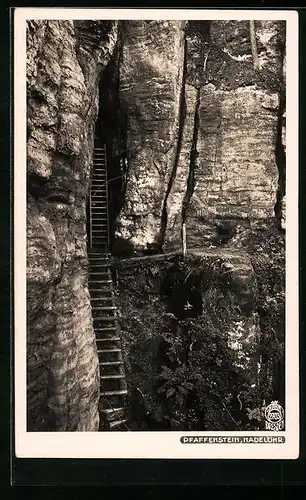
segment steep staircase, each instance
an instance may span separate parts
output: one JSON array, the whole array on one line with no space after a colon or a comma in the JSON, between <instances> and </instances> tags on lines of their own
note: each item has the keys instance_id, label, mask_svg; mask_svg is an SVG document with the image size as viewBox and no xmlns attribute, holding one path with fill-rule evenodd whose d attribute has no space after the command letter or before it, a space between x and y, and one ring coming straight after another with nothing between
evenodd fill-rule
<instances>
[{"instance_id":1,"label":"steep staircase","mask_svg":"<svg viewBox=\"0 0 306 500\"><path fill-rule=\"evenodd\" d=\"M91 181L90 198L90 218L89 222L90 226L90 249L97 247L107 249L109 245L108 209L107 171L106 164L106 151L105 147L94 148L93 165L93 169Z\"/></svg>"},{"instance_id":2,"label":"steep staircase","mask_svg":"<svg viewBox=\"0 0 306 500\"><path fill-rule=\"evenodd\" d=\"M93 321L99 358L100 374L100 400L99 409L101 430L129 430L127 423L127 388L121 344L120 331L118 322L110 263L110 253L108 253L109 238L108 225L108 207L107 184L106 153L105 147L94 149L94 163L90 194L90 237L89 264L89 288L91 299Z\"/></svg>"}]
</instances>

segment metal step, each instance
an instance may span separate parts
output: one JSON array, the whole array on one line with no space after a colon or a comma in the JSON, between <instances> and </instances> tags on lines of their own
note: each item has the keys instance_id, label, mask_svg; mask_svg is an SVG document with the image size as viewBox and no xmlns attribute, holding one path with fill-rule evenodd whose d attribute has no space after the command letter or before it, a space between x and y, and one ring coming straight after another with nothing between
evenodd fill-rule
<instances>
[{"instance_id":1,"label":"metal step","mask_svg":"<svg viewBox=\"0 0 306 500\"><path fill-rule=\"evenodd\" d=\"M101 412L107 415L115 413L120 413L118 412L126 411L126 408L122 407L115 407L117 408L108 409L108 408L106 409L102 409Z\"/></svg>"},{"instance_id":2,"label":"metal step","mask_svg":"<svg viewBox=\"0 0 306 500\"><path fill-rule=\"evenodd\" d=\"M111 257L111 253L107 252L95 252L91 250L88 254L89 255L95 258L96 256L100 258L109 259Z\"/></svg>"},{"instance_id":3,"label":"metal step","mask_svg":"<svg viewBox=\"0 0 306 500\"><path fill-rule=\"evenodd\" d=\"M96 342L117 342L121 341L120 337L110 337L108 338L96 339Z\"/></svg>"},{"instance_id":4,"label":"metal step","mask_svg":"<svg viewBox=\"0 0 306 500\"><path fill-rule=\"evenodd\" d=\"M128 421L126 419L122 419L122 420L113 421L109 422L110 429L113 429L115 427L119 427L119 426L124 424Z\"/></svg>"},{"instance_id":5,"label":"metal step","mask_svg":"<svg viewBox=\"0 0 306 500\"><path fill-rule=\"evenodd\" d=\"M96 333L105 332L113 331L117 331L117 328L115 327L105 327L103 328L96 328L94 329ZM98 339L97 337L96 341L100 341L102 339Z\"/></svg>"},{"instance_id":6,"label":"metal step","mask_svg":"<svg viewBox=\"0 0 306 500\"><path fill-rule=\"evenodd\" d=\"M91 280L90 279L91 283L95 283L108 284L112 283L112 280L110 279L108 280Z\"/></svg>"},{"instance_id":7,"label":"metal step","mask_svg":"<svg viewBox=\"0 0 306 500\"><path fill-rule=\"evenodd\" d=\"M110 302L114 303L114 298L112 297L92 297L91 300L104 302L108 301L112 301Z\"/></svg>"},{"instance_id":8,"label":"metal step","mask_svg":"<svg viewBox=\"0 0 306 500\"><path fill-rule=\"evenodd\" d=\"M120 380L125 378L125 375L121 374L117 375L102 375L101 374L100 379L105 380Z\"/></svg>"},{"instance_id":9,"label":"metal step","mask_svg":"<svg viewBox=\"0 0 306 500\"><path fill-rule=\"evenodd\" d=\"M129 392L126 390L119 390L117 391L107 391L101 392L99 393L103 396L122 395L125 395Z\"/></svg>"}]
</instances>

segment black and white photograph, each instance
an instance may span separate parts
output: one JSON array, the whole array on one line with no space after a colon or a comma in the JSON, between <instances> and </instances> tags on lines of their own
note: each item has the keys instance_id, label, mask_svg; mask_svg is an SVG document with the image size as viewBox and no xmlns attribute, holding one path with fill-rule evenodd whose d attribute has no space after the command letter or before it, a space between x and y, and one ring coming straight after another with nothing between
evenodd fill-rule
<instances>
[{"instance_id":1,"label":"black and white photograph","mask_svg":"<svg viewBox=\"0 0 306 500\"><path fill-rule=\"evenodd\" d=\"M40 433L59 443L62 435L75 445L79 435L83 443L106 439L101 456L111 456L119 441L128 443L122 456L137 456L137 440L158 440L160 450L146 451L148 457L219 457L221 445L227 442L226 453L235 458L236 445L242 453L276 453L293 458L298 456L298 336L297 289L297 179L297 115L297 55L287 48L294 47L298 19L287 12L213 11L196 15L194 10L182 13L113 9L97 9L92 19L84 9L16 9L22 19L19 29L15 18L15 37L24 32L24 47L15 43L15 199L16 254L15 284L20 293L15 310L22 322L16 326L15 347L16 371L16 384L23 394L16 404L15 425L21 425L25 438L37 441Z\"/></svg>"}]
</instances>

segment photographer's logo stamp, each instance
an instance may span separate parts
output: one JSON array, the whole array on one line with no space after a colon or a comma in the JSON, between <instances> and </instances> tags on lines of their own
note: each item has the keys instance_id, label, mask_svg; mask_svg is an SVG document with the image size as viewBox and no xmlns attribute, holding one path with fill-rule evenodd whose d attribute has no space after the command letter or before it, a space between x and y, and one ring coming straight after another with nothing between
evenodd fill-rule
<instances>
[{"instance_id":1,"label":"photographer's logo stamp","mask_svg":"<svg viewBox=\"0 0 306 500\"><path fill-rule=\"evenodd\" d=\"M266 430L275 431L279 431L284 429L284 410L282 406L277 402L279 401L272 401L265 409L265 428Z\"/></svg>"}]
</instances>

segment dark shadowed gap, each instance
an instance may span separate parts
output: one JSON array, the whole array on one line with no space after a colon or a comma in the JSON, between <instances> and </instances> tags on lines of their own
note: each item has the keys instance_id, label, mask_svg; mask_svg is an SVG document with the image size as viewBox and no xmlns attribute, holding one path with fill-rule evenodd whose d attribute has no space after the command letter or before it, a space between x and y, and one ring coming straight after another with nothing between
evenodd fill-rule
<instances>
[{"instance_id":1,"label":"dark shadowed gap","mask_svg":"<svg viewBox=\"0 0 306 500\"><path fill-rule=\"evenodd\" d=\"M282 201L285 195L286 189L286 156L284 147L282 141L283 113L284 114L286 107L286 92L285 83L282 78L279 94L279 104L277 118L276 143L275 144L275 159L278 170L279 177L278 180L278 188L274 210L276 218L280 223L281 215ZM281 23L281 27L278 38L279 48L281 55L282 66L283 68L286 48L285 44L286 32L286 27L285 23Z\"/></svg>"},{"instance_id":2,"label":"dark shadowed gap","mask_svg":"<svg viewBox=\"0 0 306 500\"><path fill-rule=\"evenodd\" d=\"M285 99L284 90L281 89L279 99L279 106L277 118L276 142L275 147L275 159L278 170L278 186L275 206L274 209L277 220L280 220L281 214L282 201L285 194L285 187L286 165L286 157L284 147L282 141L283 114L285 110Z\"/></svg>"},{"instance_id":3,"label":"dark shadowed gap","mask_svg":"<svg viewBox=\"0 0 306 500\"><path fill-rule=\"evenodd\" d=\"M182 223L186 222L187 213L190 201L194 191L195 183L195 172L196 162L198 154L197 150L197 146L199 127L199 116L200 96L201 86L197 90L195 109L194 118L194 122L192 144L190 153L189 166L189 173L187 181L187 188L185 193L183 202L182 207Z\"/></svg>"},{"instance_id":4,"label":"dark shadowed gap","mask_svg":"<svg viewBox=\"0 0 306 500\"><path fill-rule=\"evenodd\" d=\"M187 70L187 40L185 35L184 48L184 56L183 71L181 88L180 95L179 123L179 127L177 141L175 156L173 165L172 170L166 192L163 205L161 219L161 227L158 239L157 246L160 250L164 243L165 234L166 230L168 217L167 210L167 201L173 185L176 175L183 139L183 133L185 121L186 113L185 90Z\"/></svg>"},{"instance_id":5,"label":"dark shadowed gap","mask_svg":"<svg viewBox=\"0 0 306 500\"><path fill-rule=\"evenodd\" d=\"M119 104L119 63L121 47L120 35L121 29L119 25L119 35L117 44L112 57L110 61L101 74L99 85L99 108L95 131L95 147L106 146L106 157L108 188L108 209L110 250L112 250L116 220L123 204L126 184L126 141L127 119ZM89 216L89 208L87 204L87 221Z\"/></svg>"},{"instance_id":6,"label":"dark shadowed gap","mask_svg":"<svg viewBox=\"0 0 306 500\"><path fill-rule=\"evenodd\" d=\"M200 123L199 111L200 105L201 87L198 83L195 105L193 128L193 133L192 142L189 159L189 172L187 182L187 186L182 205L182 224L186 222L189 204L194 191L195 183L195 173L196 163L198 155L197 146ZM192 36L197 36L201 41L201 62L202 64L197 67L198 76L198 80L202 81L206 74L205 63L205 55L210 44L210 33L211 21L189 21L186 28L186 34Z\"/></svg>"}]
</instances>

